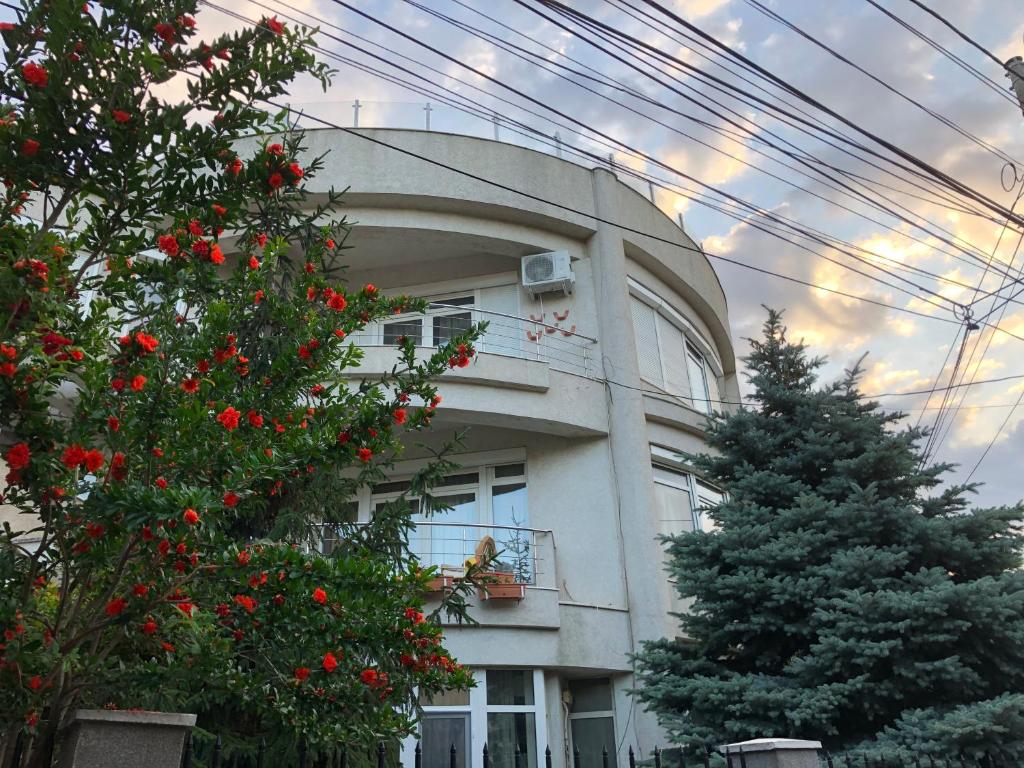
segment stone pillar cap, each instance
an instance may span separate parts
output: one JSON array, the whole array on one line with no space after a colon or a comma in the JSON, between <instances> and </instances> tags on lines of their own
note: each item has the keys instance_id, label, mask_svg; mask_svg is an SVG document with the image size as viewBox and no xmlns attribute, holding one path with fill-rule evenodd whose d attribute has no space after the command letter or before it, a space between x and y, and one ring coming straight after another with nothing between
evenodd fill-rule
<instances>
[{"instance_id":1,"label":"stone pillar cap","mask_svg":"<svg viewBox=\"0 0 1024 768\"><path fill-rule=\"evenodd\" d=\"M157 712L136 710L94 710L78 709L73 712L69 722L82 721L120 723L130 723L160 726L193 727L198 717L194 714Z\"/></svg>"},{"instance_id":2,"label":"stone pillar cap","mask_svg":"<svg viewBox=\"0 0 1024 768\"><path fill-rule=\"evenodd\" d=\"M756 752L786 750L819 750L822 746L820 741L783 738L762 738L719 746L719 750L725 754L752 753Z\"/></svg>"}]
</instances>

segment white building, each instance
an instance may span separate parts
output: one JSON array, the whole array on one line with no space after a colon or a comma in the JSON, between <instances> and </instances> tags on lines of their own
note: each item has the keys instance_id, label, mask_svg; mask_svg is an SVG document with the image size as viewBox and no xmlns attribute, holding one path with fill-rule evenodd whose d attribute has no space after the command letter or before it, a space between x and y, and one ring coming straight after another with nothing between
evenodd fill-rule
<instances>
[{"instance_id":1,"label":"white building","mask_svg":"<svg viewBox=\"0 0 1024 768\"><path fill-rule=\"evenodd\" d=\"M607 169L591 169L513 145L422 131L362 130L362 134L562 206L531 199L338 130L313 130L306 135L311 156L331 152L311 191L348 187L345 212L356 225L346 254L351 284L374 283L385 291L427 297L433 302L428 317L398 317L354 339L366 347L364 364L353 376L374 375L390 368L395 337L413 335L427 348L472 321L491 323L473 365L447 373L440 386L444 400L435 422L437 443L468 427L462 468L440 489L454 509L419 525L414 546L425 562L454 574L487 535L496 540L503 561L525 587L508 586L509 597L477 601L472 613L480 625L447 627L447 645L477 677L477 688L433 701L423 726L424 765L444 764L454 742L460 766L481 767L485 741L496 768L513 768L513 746L525 749L524 767L540 768L549 744L554 765L563 767L576 746L593 766L607 746L610 765L624 766L629 746L644 756L667 739L627 691L634 685L629 656L643 641L675 634L674 601L658 536L701 526L698 506L717 495L688 471L679 454L702 450L704 416L739 397L724 293L707 259L677 225ZM376 504L402 491L402 481L417 463L413 446L392 481L364 491L352 513L367 520ZM523 283L543 278L546 269L573 279L570 291L530 292ZM553 252L566 253L566 265L547 257L524 269L524 257Z\"/></svg>"}]
</instances>

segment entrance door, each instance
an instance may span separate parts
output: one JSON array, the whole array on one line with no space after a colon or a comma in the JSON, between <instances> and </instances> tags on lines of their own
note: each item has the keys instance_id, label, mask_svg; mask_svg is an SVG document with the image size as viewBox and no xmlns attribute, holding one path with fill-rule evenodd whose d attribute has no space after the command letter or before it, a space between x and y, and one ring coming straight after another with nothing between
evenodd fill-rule
<instances>
[{"instance_id":1,"label":"entrance door","mask_svg":"<svg viewBox=\"0 0 1024 768\"><path fill-rule=\"evenodd\" d=\"M471 749L470 732L470 712L425 713L421 725L422 768L447 768L451 765L450 754L453 744L456 749L456 757L455 768L465 768L471 764L467 759Z\"/></svg>"}]
</instances>

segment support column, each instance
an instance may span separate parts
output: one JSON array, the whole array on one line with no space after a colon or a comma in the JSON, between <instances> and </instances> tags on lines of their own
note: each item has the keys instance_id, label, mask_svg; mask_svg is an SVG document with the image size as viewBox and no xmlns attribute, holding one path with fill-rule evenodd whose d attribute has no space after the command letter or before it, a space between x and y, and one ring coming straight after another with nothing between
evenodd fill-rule
<instances>
[{"instance_id":1,"label":"support column","mask_svg":"<svg viewBox=\"0 0 1024 768\"><path fill-rule=\"evenodd\" d=\"M646 426L635 338L630 307L625 253L621 230L599 222L586 247L591 261L604 375L608 379L609 433L608 439L617 493L618 526L630 623L631 648L622 650L632 652L640 651L642 641L661 638L674 633L675 621L669 615L671 595L662 544L658 541L659 528L656 511L649 441ZM665 737L652 715L642 715L641 704L634 699L628 704L636 709L630 718L628 710L617 712L617 728L622 728L629 718L629 731L619 751L620 761L630 744L646 756L656 746L665 745ZM617 213L618 182L614 174L605 169L595 168L592 173L596 215L607 220L615 220Z\"/></svg>"}]
</instances>

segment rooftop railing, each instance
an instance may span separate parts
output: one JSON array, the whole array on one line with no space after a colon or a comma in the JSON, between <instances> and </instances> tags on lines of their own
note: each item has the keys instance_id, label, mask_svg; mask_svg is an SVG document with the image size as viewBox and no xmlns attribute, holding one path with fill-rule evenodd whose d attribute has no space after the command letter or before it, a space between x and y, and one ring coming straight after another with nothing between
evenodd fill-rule
<instances>
[{"instance_id":1,"label":"rooftop railing","mask_svg":"<svg viewBox=\"0 0 1024 768\"><path fill-rule=\"evenodd\" d=\"M651 201L685 231L683 217L675 204L686 195L668 187L682 182L665 179L658 183L644 178L627 163L617 161L616 157L606 146L592 142L583 147L566 140L558 126L545 121L531 131L500 114L459 108L435 102L367 101L357 98L352 101L293 102L289 105L293 118L300 127L310 129L323 128L323 124L311 116L345 127L360 128L388 128L433 131L501 141L555 156L589 169L598 164L616 173L623 182Z\"/></svg>"}]
</instances>

